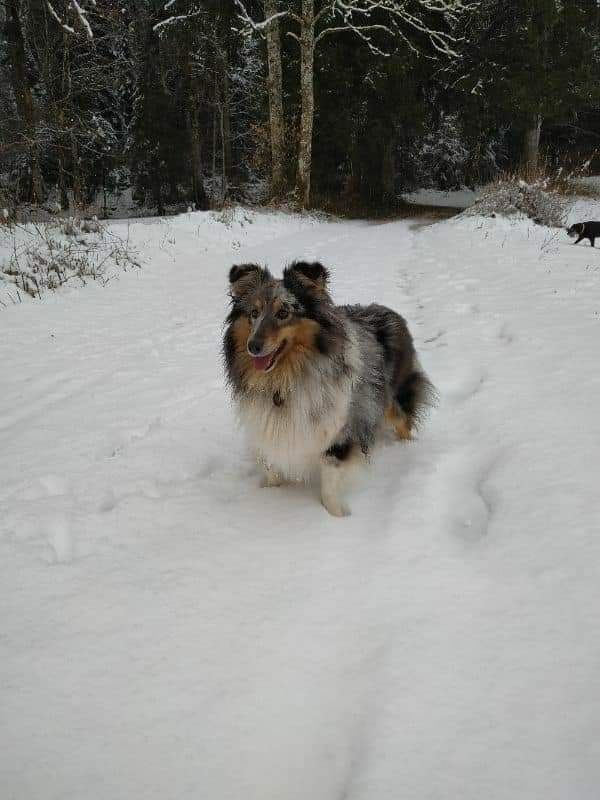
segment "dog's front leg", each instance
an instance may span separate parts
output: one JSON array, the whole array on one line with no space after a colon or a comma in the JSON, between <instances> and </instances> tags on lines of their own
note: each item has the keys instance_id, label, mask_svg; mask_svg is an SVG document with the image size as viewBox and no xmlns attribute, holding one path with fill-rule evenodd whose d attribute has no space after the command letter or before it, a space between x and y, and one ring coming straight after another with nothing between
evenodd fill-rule
<instances>
[{"instance_id":1,"label":"dog's front leg","mask_svg":"<svg viewBox=\"0 0 600 800\"><path fill-rule=\"evenodd\" d=\"M347 468L344 463L333 457L326 456L321 465L321 501L326 510L332 515L338 517L342 517L350 515L350 510L343 500L343 492L346 484Z\"/></svg>"}]
</instances>

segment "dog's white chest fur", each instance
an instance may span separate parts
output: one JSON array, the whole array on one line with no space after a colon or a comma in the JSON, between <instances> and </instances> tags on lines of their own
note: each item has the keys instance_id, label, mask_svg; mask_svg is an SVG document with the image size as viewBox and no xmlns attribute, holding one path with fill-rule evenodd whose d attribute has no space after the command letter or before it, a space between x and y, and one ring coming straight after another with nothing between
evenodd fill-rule
<instances>
[{"instance_id":1,"label":"dog's white chest fur","mask_svg":"<svg viewBox=\"0 0 600 800\"><path fill-rule=\"evenodd\" d=\"M319 464L323 454L334 441L346 423L352 394L353 379L349 376L335 379L317 369L308 371L301 381L279 398L281 405L276 405L271 394L259 393L241 398L239 402L240 419L248 435L251 445L263 463L286 478L306 478Z\"/></svg>"}]
</instances>

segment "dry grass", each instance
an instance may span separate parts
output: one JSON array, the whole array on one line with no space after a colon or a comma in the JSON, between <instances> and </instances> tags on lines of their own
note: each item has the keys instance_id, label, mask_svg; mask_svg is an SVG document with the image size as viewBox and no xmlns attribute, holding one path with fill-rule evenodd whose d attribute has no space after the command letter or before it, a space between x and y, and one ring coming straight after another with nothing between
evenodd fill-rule
<instances>
[{"instance_id":1,"label":"dry grass","mask_svg":"<svg viewBox=\"0 0 600 800\"><path fill-rule=\"evenodd\" d=\"M600 190L597 186L587 185L582 181L588 176L589 167L593 159L599 154L596 150L586 161L574 166L562 166L558 168L553 168L543 163L534 168L523 167L519 170L505 173L499 176L499 180L508 181L517 181L521 180L529 184L536 184L542 186L547 190L568 198L579 197L588 197L595 198L600 197Z\"/></svg>"},{"instance_id":2,"label":"dry grass","mask_svg":"<svg viewBox=\"0 0 600 800\"><path fill-rule=\"evenodd\" d=\"M97 281L104 285L119 271L139 267L136 255L128 242L110 232L96 220L84 220L69 218L50 223L26 224L14 223L0 229L3 246L11 253L4 263L0 262L0 281L14 286L17 292L21 291L35 298L40 298L45 291L53 291L70 282L86 284L88 280Z\"/></svg>"},{"instance_id":3,"label":"dry grass","mask_svg":"<svg viewBox=\"0 0 600 800\"><path fill-rule=\"evenodd\" d=\"M569 203L566 196L553 187L552 182L541 173L529 172L525 174L521 173L506 174L482 188L475 203L463 213L467 215L480 215L490 217L523 215L537 224L553 228L564 227Z\"/></svg>"}]
</instances>

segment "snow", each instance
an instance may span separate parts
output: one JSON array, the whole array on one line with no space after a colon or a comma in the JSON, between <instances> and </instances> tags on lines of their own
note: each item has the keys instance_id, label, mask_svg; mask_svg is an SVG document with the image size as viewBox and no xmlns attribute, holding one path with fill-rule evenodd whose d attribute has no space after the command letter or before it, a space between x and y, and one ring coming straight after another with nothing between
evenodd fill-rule
<instances>
[{"instance_id":1,"label":"snow","mask_svg":"<svg viewBox=\"0 0 600 800\"><path fill-rule=\"evenodd\" d=\"M458 190L443 191L445 190L421 188L415 191L403 194L402 198L407 204L435 207L445 207L459 209L466 209L473 205L480 197L484 187L478 187L474 189L465 188ZM583 198L579 198L572 206L571 211L576 214L586 206L591 210L595 211L595 218L599 217L600 203L599 199L591 199L586 202ZM574 183L579 183L587 190L600 190L600 176L590 176L574 180Z\"/></svg>"},{"instance_id":2,"label":"snow","mask_svg":"<svg viewBox=\"0 0 600 800\"><path fill-rule=\"evenodd\" d=\"M403 194L402 198L406 203L434 207L446 207L459 209L463 209L473 205L479 195L479 191L466 188L455 190L447 191L435 189L428 189L422 188L412 192Z\"/></svg>"},{"instance_id":3,"label":"snow","mask_svg":"<svg viewBox=\"0 0 600 800\"><path fill-rule=\"evenodd\" d=\"M593 175L581 177L576 180L576 183L580 184L585 188L600 192L600 175Z\"/></svg>"},{"instance_id":4,"label":"snow","mask_svg":"<svg viewBox=\"0 0 600 800\"><path fill-rule=\"evenodd\" d=\"M7 800L27 798L285 800L461 798L465 800L596 799L600 776L600 610L600 507L598 503L600 252L526 221L457 217L428 227L406 220L375 224L236 210L223 217L200 213L129 223L129 235L144 265L109 282L54 293L0 311L3 376L0 398L0 775ZM334 273L332 290L339 302L384 302L406 315L422 361L440 391L440 403L414 443L383 448L350 498L353 516L342 520L327 516L310 487L260 489L257 468L236 427L224 384L220 351L228 267L247 260L266 262L275 270L297 257L321 259ZM599 218L598 205L588 200L571 214ZM128 222L113 222L110 230L123 233Z\"/></svg>"}]
</instances>

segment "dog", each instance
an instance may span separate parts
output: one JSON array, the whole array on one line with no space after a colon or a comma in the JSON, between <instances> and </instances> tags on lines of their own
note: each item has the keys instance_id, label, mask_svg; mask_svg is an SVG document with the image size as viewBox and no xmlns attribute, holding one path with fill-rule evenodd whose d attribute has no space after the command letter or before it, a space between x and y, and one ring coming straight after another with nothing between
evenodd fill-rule
<instances>
[{"instance_id":1,"label":"dog","mask_svg":"<svg viewBox=\"0 0 600 800\"><path fill-rule=\"evenodd\" d=\"M321 263L298 261L286 267L281 280L273 277L268 269L256 264L233 265L229 274L231 309L227 318L223 349L226 374L241 421L264 472L264 486L279 486L286 480L308 480L318 469L322 504L331 515L338 517L350 514L343 495L353 466L365 460L387 427L400 440L409 439L427 407L435 400L435 389L419 365L413 341L404 318L382 305L335 305L328 291L329 272Z\"/></svg>"},{"instance_id":2,"label":"dog","mask_svg":"<svg viewBox=\"0 0 600 800\"><path fill-rule=\"evenodd\" d=\"M595 239L596 237L600 237L600 221L586 221L588 222L578 223L573 225L567 229L567 234L572 238L578 237L574 244L577 244L584 239L589 239L591 247L594 247Z\"/></svg>"}]
</instances>

